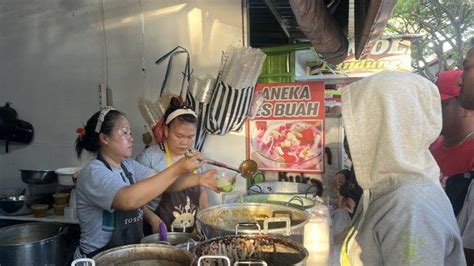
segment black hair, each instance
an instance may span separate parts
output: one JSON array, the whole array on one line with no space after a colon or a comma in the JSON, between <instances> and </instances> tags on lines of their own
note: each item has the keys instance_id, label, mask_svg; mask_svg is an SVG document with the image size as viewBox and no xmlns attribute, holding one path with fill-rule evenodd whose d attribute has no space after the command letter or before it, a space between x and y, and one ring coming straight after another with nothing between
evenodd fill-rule
<instances>
[{"instance_id":1,"label":"black hair","mask_svg":"<svg viewBox=\"0 0 474 266\"><path fill-rule=\"evenodd\" d=\"M179 109L190 109L192 108L183 103L177 98L173 97L170 102L170 104L166 111L165 110L164 119L165 121L171 113ZM197 123L197 118L191 114L182 114L184 115L180 115L172 120L170 124L176 119L178 119L184 122L195 124Z\"/></svg>"},{"instance_id":2,"label":"black hair","mask_svg":"<svg viewBox=\"0 0 474 266\"><path fill-rule=\"evenodd\" d=\"M83 150L87 150L88 152L97 154L99 151L101 146L99 137L99 133L95 132L96 127L98 118L100 114L100 111L98 111L89 119L84 127L84 133L78 136L75 142L75 147L76 153L78 158L80 158ZM110 110L106 115L100 129L100 133L106 134L108 136L112 136L112 131L116 120L120 117L126 117L122 112L115 110Z\"/></svg>"}]
</instances>

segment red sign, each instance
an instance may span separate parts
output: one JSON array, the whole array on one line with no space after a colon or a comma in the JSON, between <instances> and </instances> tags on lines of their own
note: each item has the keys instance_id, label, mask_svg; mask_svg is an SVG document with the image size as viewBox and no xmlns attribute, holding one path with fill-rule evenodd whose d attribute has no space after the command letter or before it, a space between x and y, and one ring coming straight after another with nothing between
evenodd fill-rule
<instances>
[{"instance_id":1,"label":"red sign","mask_svg":"<svg viewBox=\"0 0 474 266\"><path fill-rule=\"evenodd\" d=\"M310 173L324 173L324 84L320 82L300 82L298 83L261 83L257 84L255 93L263 93L265 99L259 112L254 120L248 120L246 134L247 158L257 161L260 170L267 171Z\"/></svg>"}]
</instances>

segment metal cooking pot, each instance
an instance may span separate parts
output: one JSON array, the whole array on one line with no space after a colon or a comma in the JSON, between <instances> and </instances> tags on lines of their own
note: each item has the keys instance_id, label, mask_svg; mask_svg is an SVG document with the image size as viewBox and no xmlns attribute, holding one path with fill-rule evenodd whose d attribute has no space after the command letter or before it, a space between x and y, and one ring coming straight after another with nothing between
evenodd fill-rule
<instances>
[{"instance_id":1,"label":"metal cooking pot","mask_svg":"<svg viewBox=\"0 0 474 266\"><path fill-rule=\"evenodd\" d=\"M15 213L16 212L23 208L23 207L25 203L25 197L24 195L20 195L18 196L12 196L0 197L0 209L5 212L9 214Z\"/></svg>"},{"instance_id":2,"label":"metal cooking pot","mask_svg":"<svg viewBox=\"0 0 474 266\"><path fill-rule=\"evenodd\" d=\"M140 266L185 266L191 265L193 261L193 255L186 251L172 246L160 244L133 244L114 248L104 251L96 255L91 259L80 259L73 261L72 265L76 265L77 263L87 261L93 266L96 265L117 265Z\"/></svg>"},{"instance_id":3,"label":"metal cooking pot","mask_svg":"<svg viewBox=\"0 0 474 266\"><path fill-rule=\"evenodd\" d=\"M243 197L243 202L256 203L266 203L282 205L291 207L296 208L302 210L307 210L312 208L316 205L312 199L305 197L295 196L283 194L257 194L255 195L251 195Z\"/></svg>"},{"instance_id":4,"label":"metal cooking pot","mask_svg":"<svg viewBox=\"0 0 474 266\"><path fill-rule=\"evenodd\" d=\"M21 172L21 178L24 183L29 184L47 184L56 183L58 179L57 180L57 175L55 171L47 170L20 170Z\"/></svg>"},{"instance_id":5,"label":"metal cooking pot","mask_svg":"<svg viewBox=\"0 0 474 266\"><path fill-rule=\"evenodd\" d=\"M17 265L21 266L26 265L64 265L64 251L66 244L64 239L67 229L59 224L49 223L27 223L23 224L5 227L0 229L0 265Z\"/></svg>"},{"instance_id":6,"label":"metal cooking pot","mask_svg":"<svg viewBox=\"0 0 474 266\"><path fill-rule=\"evenodd\" d=\"M317 196L321 196L323 187L322 188L322 183L309 184L292 182L285 182L273 181L271 182L263 182L255 184L249 187L248 192L249 195L260 194L283 194L296 195L300 196L313 198Z\"/></svg>"},{"instance_id":7,"label":"metal cooking pot","mask_svg":"<svg viewBox=\"0 0 474 266\"><path fill-rule=\"evenodd\" d=\"M160 234L153 234L145 237L141 239L140 243L147 243L166 244L174 246L192 252L197 244L201 239L199 236L190 233L178 232L167 232L167 241L163 241Z\"/></svg>"},{"instance_id":8,"label":"metal cooking pot","mask_svg":"<svg viewBox=\"0 0 474 266\"><path fill-rule=\"evenodd\" d=\"M294 241L279 237L264 235L236 235L234 236L227 236L216 238L200 243L195 250L195 254L198 258L197 265L216 265L210 263L220 259L226 261L228 266L239 264L274 265L282 266L299 265L304 265L309 254L304 246Z\"/></svg>"},{"instance_id":9,"label":"metal cooking pot","mask_svg":"<svg viewBox=\"0 0 474 266\"><path fill-rule=\"evenodd\" d=\"M240 225L241 232L245 234L254 234L259 232L258 228L262 228L263 234L281 235L288 236L299 243L303 243L304 229L304 225L308 222L309 218L308 214L304 211L289 207L274 204L260 203L235 203L219 205L200 210L197 214L196 219L196 225L199 231L208 239L228 235L233 235Z\"/></svg>"}]
</instances>

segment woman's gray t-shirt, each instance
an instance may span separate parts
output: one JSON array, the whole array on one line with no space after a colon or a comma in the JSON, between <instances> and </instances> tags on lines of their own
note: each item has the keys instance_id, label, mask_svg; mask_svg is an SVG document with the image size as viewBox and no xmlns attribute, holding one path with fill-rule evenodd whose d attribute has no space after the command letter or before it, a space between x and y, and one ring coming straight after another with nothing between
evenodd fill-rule
<instances>
[{"instance_id":1,"label":"woman's gray t-shirt","mask_svg":"<svg viewBox=\"0 0 474 266\"><path fill-rule=\"evenodd\" d=\"M112 236L114 228L114 218L112 206L113 199L118 191L125 186L131 186L123 170L114 168L110 169L106 167L104 163L94 158L82 169L79 176L76 184L77 196L77 213L81 231L80 246L83 252L89 253L103 247L108 243ZM132 159L125 159L123 163L132 176L136 183L156 172L152 169L144 166ZM141 211L141 219L143 219L143 211Z\"/></svg>"}]
</instances>

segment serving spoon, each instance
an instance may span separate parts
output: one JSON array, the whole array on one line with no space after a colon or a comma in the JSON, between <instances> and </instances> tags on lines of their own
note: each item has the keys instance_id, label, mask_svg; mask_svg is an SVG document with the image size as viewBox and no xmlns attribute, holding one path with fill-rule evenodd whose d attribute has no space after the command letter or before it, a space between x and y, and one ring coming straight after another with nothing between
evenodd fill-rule
<instances>
[{"instance_id":1,"label":"serving spoon","mask_svg":"<svg viewBox=\"0 0 474 266\"><path fill-rule=\"evenodd\" d=\"M243 177L247 178L251 177L256 174L258 170L258 166L256 162L255 161L250 159L246 160L245 160L240 164L238 169L234 167L228 165L217 161L205 158L202 159L206 161L207 165L208 164L227 169L234 171L241 174ZM194 153L192 149L189 149L185 154L186 157L192 157Z\"/></svg>"}]
</instances>

